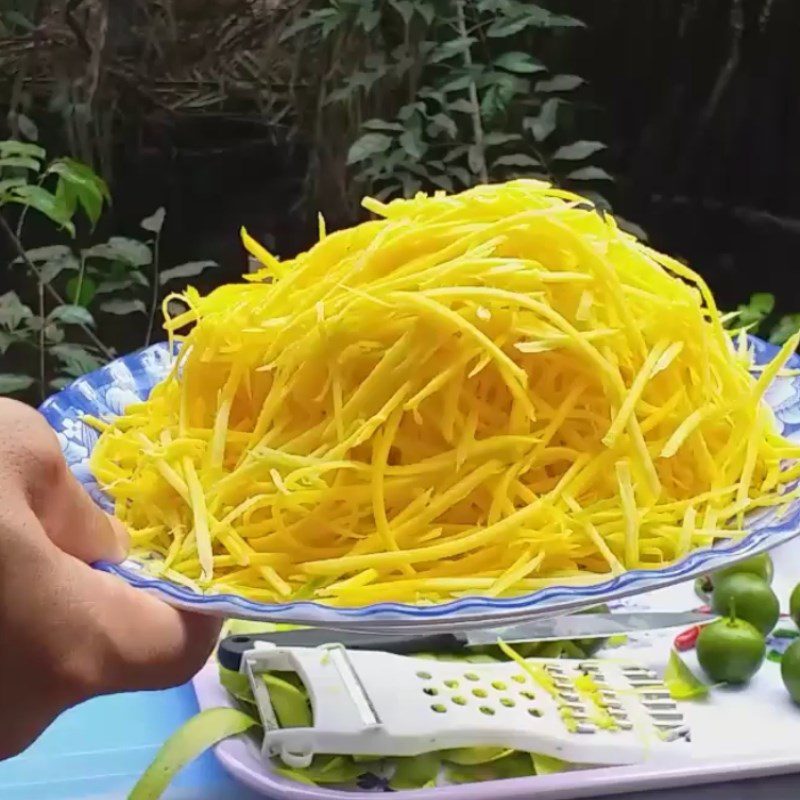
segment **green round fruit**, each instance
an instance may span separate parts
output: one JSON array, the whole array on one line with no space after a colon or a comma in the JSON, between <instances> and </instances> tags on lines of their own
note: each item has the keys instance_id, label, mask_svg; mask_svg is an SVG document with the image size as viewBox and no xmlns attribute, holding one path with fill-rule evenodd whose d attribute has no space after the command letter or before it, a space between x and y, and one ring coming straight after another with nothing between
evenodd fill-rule
<instances>
[{"instance_id":1,"label":"green round fruit","mask_svg":"<svg viewBox=\"0 0 800 800\"><path fill-rule=\"evenodd\" d=\"M714 573L711 580L716 581L733 574L742 573L747 573L756 575L769 584L772 583L774 571L772 559L768 553L764 553L722 569Z\"/></svg>"},{"instance_id":2,"label":"green round fruit","mask_svg":"<svg viewBox=\"0 0 800 800\"><path fill-rule=\"evenodd\" d=\"M792 592L790 599L790 616L798 627L800 627L800 584L798 584Z\"/></svg>"},{"instance_id":3,"label":"green round fruit","mask_svg":"<svg viewBox=\"0 0 800 800\"><path fill-rule=\"evenodd\" d=\"M719 615L741 619L750 623L764 635L768 634L774 627L780 615L780 608L778 598L766 582L752 573L734 573L716 581L712 597L712 608Z\"/></svg>"},{"instance_id":4,"label":"green round fruit","mask_svg":"<svg viewBox=\"0 0 800 800\"><path fill-rule=\"evenodd\" d=\"M796 703L800 703L800 639L794 641L784 653L781 660L781 674L785 687L792 698Z\"/></svg>"},{"instance_id":5,"label":"green round fruit","mask_svg":"<svg viewBox=\"0 0 800 800\"><path fill-rule=\"evenodd\" d=\"M713 681L734 684L746 683L760 668L765 658L766 648L764 638L754 626L742 619L722 619L704 627L699 634L696 646L698 660L703 670Z\"/></svg>"}]
</instances>

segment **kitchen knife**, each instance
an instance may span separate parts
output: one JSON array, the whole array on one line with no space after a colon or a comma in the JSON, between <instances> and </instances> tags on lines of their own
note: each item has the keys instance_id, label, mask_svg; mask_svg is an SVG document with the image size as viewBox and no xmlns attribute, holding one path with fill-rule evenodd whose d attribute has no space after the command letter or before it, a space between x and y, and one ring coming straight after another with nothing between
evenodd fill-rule
<instances>
[{"instance_id":1,"label":"kitchen knife","mask_svg":"<svg viewBox=\"0 0 800 800\"><path fill-rule=\"evenodd\" d=\"M718 619L714 614L692 612L620 612L580 614L539 620L504 627L430 635L382 634L349 632L318 628L303 628L294 630L244 635L233 635L223 639L218 648L218 656L221 666L238 672L243 653L252 649L256 642L267 642L283 647L314 647L326 644L339 643L352 650L374 650L406 655L427 652L459 652L467 648L496 645L499 638L507 644L578 639L604 638L621 634L702 625Z\"/></svg>"}]
</instances>

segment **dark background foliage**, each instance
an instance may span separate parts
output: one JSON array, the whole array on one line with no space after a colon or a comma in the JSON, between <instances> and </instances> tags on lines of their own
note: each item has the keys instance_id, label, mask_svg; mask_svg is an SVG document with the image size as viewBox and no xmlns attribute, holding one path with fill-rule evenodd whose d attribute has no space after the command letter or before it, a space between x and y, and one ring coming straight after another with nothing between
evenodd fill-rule
<instances>
[{"instance_id":1,"label":"dark background foliage","mask_svg":"<svg viewBox=\"0 0 800 800\"><path fill-rule=\"evenodd\" d=\"M543 174L568 185L582 163L616 178L577 184L576 189L601 192L619 215L641 227L654 245L688 261L709 280L723 307L734 308L758 291L775 295L770 321L798 310L796 253L800 247L800 6L795 0L554 0L536 3L438 0L227 0L211 4L186 0L0 0L0 107L11 138L36 138L52 156L69 155L94 167L108 182L114 201L93 232L79 226L78 239L119 234L137 237L140 220L160 206L167 210L160 255L164 265L210 258L222 266L195 279L201 289L236 277L247 268L237 231L242 224L279 254L288 256L314 241L317 210L325 213L330 229L360 219L357 198L365 191L435 188L447 180L456 189L481 177L482 167L493 180L516 174ZM467 74L474 76L483 135L493 131L501 150L470 153L446 163L437 154L475 136L468 87L456 90L440 108L433 94ZM100 316L117 350L140 345L138 329ZM549 97L561 104L555 132L542 140L532 133ZM588 140L592 155L559 171L558 148ZM30 220L25 247L51 243L47 219ZM385 148L354 157L354 145L378 131ZM578 75L585 80L561 92L547 82ZM472 41L459 46L458 15L464 13ZM521 9L537 10L538 17L520 29ZM533 62L498 71L522 53ZM0 272L0 289L14 288L9 272ZM426 109L408 111L422 94ZM453 179L462 161L468 177ZM437 113L453 120L431 125ZM391 168L380 160L399 153Z\"/></svg>"}]
</instances>

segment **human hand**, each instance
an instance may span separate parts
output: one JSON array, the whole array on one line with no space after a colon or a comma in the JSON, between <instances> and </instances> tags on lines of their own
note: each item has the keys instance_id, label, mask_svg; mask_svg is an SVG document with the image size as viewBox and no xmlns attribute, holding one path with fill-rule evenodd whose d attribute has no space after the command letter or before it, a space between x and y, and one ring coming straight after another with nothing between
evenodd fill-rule
<instances>
[{"instance_id":1,"label":"human hand","mask_svg":"<svg viewBox=\"0 0 800 800\"><path fill-rule=\"evenodd\" d=\"M0 761L25 749L65 709L93 696L123 691L165 688L185 682L203 665L219 633L219 622L212 618L181 612L105 573L94 570L87 565L98 560L120 561L126 554L128 538L123 525L98 508L67 469L55 435L41 415L20 403L0 398L0 721Z\"/></svg>"}]
</instances>

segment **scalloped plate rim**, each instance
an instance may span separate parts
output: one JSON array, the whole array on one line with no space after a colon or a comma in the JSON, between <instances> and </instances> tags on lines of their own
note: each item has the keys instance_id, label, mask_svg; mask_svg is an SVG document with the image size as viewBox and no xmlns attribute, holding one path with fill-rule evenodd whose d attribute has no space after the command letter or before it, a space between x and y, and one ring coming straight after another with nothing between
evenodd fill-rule
<instances>
[{"instance_id":1,"label":"scalloped plate rim","mask_svg":"<svg viewBox=\"0 0 800 800\"><path fill-rule=\"evenodd\" d=\"M738 541L693 551L685 558L665 568L628 571L619 576L583 586L555 585L512 598L489 598L476 595L431 605L385 602L357 607L337 607L306 599L277 604L259 603L234 594L199 595L187 587L147 575L131 558L121 566L100 562L94 566L120 577L137 588L156 594L171 605L214 615L319 625L394 628L432 629L436 627L519 621L540 615L555 614L672 585L768 550L800 534L800 501L793 502L788 513L778 520L773 513L761 513L757 525ZM120 358L80 378L44 402L40 410L57 433L68 464L96 501L102 505L104 499L89 471L86 462L96 436L80 419L81 413L121 414L124 399L140 401L166 372L172 361L166 343L159 343ZM800 436L800 378L780 378L771 387L773 411L786 436ZM777 348L751 336L751 345L760 364L775 354ZM790 365L800 368L800 356L793 356ZM113 390L117 400L109 400Z\"/></svg>"}]
</instances>

